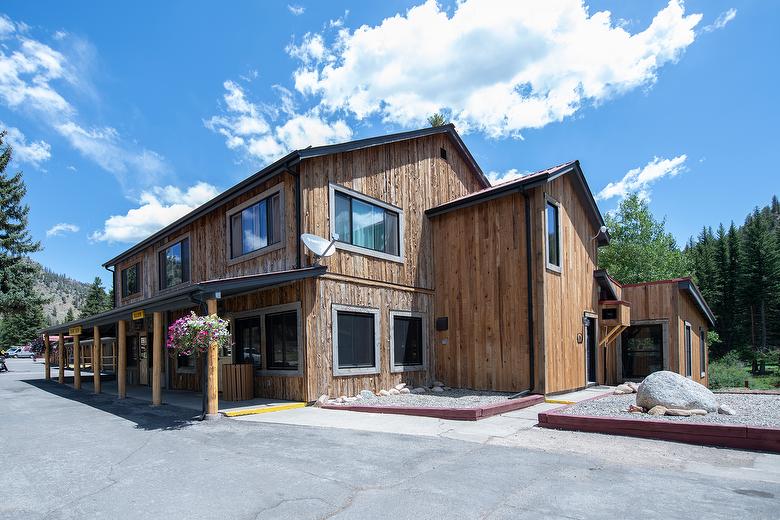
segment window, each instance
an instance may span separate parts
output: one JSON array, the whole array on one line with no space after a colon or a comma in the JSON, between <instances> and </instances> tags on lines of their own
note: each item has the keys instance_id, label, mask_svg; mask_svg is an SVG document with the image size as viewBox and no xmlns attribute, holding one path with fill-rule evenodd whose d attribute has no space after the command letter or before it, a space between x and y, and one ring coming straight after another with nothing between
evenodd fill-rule
<instances>
[{"instance_id":1,"label":"window","mask_svg":"<svg viewBox=\"0 0 780 520\"><path fill-rule=\"evenodd\" d=\"M447 150L444 148L440 148L440 157L446 161L447 159Z\"/></svg>"},{"instance_id":2,"label":"window","mask_svg":"<svg viewBox=\"0 0 780 520\"><path fill-rule=\"evenodd\" d=\"M546 229L546 241L547 267L556 270L560 271L561 267L561 250L560 232L559 205L553 201L548 199L546 203L546 211L545 215Z\"/></svg>"},{"instance_id":3,"label":"window","mask_svg":"<svg viewBox=\"0 0 780 520\"><path fill-rule=\"evenodd\" d=\"M267 366L268 370L297 370L299 365L298 352L298 334L297 311L289 311L265 315L266 351Z\"/></svg>"},{"instance_id":4,"label":"window","mask_svg":"<svg viewBox=\"0 0 780 520\"><path fill-rule=\"evenodd\" d=\"M641 379L656 371L663 370L663 325L658 323L651 324L633 325L629 327L622 333L621 344L622 370L622 377L626 379Z\"/></svg>"},{"instance_id":5,"label":"window","mask_svg":"<svg viewBox=\"0 0 780 520\"><path fill-rule=\"evenodd\" d=\"M333 234L338 234L338 247L346 250L368 254L391 260L401 260L402 222L402 214L397 208L346 189L331 185L331 230Z\"/></svg>"},{"instance_id":6,"label":"window","mask_svg":"<svg viewBox=\"0 0 780 520\"><path fill-rule=\"evenodd\" d=\"M425 350L426 340L423 314L414 312L392 311L390 315L391 323L390 339L391 343L391 371L396 372L418 370L424 369L425 363Z\"/></svg>"},{"instance_id":7,"label":"window","mask_svg":"<svg viewBox=\"0 0 780 520\"><path fill-rule=\"evenodd\" d=\"M122 297L126 297L140 293L140 281L139 276L140 268L140 264L137 263L132 266L122 270L121 273Z\"/></svg>"},{"instance_id":8,"label":"window","mask_svg":"<svg viewBox=\"0 0 780 520\"><path fill-rule=\"evenodd\" d=\"M704 377L706 374L706 330L702 328L699 329L700 339L700 369L701 377Z\"/></svg>"},{"instance_id":9,"label":"window","mask_svg":"<svg viewBox=\"0 0 780 520\"><path fill-rule=\"evenodd\" d=\"M689 377L692 376L692 332L690 323L685 322L685 327L684 338L685 360L685 376Z\"/></svg>"},{"instance_id":10,"label":"window","mask_svg":"<svg viewBox=\"0 0 780 520\"><path fill-rule=\"evenodd\" d=\"M249 317L235 320L235 335L234 333L235 345L234 349L235 355L235 363L250 363L254 365L256 369L261 368L260 343L260 317Z\"/></svg>"},{"instance_id":11,"label":"window","mask_svg":"<svg viewBox=\"0 0 780 520\"><path fill-rule=\"evenodd\" d=\"M333 321L334 375L345 375L378 373L379 348L378 333L380 328L379 321L379 311L374 309L333 305Z\"/></svg>"},{"instance_id":12,"label":"window","mask_svg":"<svg viewBox=\"0 0 780 520\"><path fill-rule=\"evenodd\" d=\"M190 281L189 240L190 239L186 238L162 250L158 254L160 289L166 289Z\"/></svg>"},{"instance_id":13,"label":"window","mask_svg":"<svg viewBox=\"0 0 780 520\"><path fill-rule=\"evenodd\" d=\"M265 193L232 210L228 215L229 223L229 242L230 258L235 259L281 242L283 218L282 205L282 194L281 185L271 194Z\"/></svg>"}]
</instances>

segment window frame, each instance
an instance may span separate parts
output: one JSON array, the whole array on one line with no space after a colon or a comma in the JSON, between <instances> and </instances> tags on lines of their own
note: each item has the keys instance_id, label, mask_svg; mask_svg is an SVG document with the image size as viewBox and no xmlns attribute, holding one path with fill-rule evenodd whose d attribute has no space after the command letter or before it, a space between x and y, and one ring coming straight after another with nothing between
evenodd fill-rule
<instances>
[{"instance_id":1,"label":"window frame","mask_svg":"<svg viewBox=\"0 0 780 520\"><path fill-rule=\"evenodd\" d=\"M703 327L699 327L699 335L700 343L699 347L700 359L700 378L704 378L707 374L706 369L706 356L707 352L706 341L706 331Z\"/></svg>"},{"instance_id":2,"label":"window frame","mask_svg":"<svg viewBox=\"0 0 780 520\"><path fill-rule=\"evenodd\" d=\"M684 370L684 376L692 379L692 337L693 339L692 330L692 324L684 320L683 338Z\"/></svg>"},{"instance_id":3,"label":"window frame","mask_svg":"<svg viewBox=\"0 0 780 520\"><path fill-rule=\"evenodd\" d=\"M390 310L389 315L389 332L390 372L395 373L414 372L427 370L428 365L429 349L428 318L426 313L417 311L395 310ZM405 317L420 318L422 330L421 338L422 342L422 363L415 365L395 365L395 350L394 346L395 332L395 317Z\"/></svg>"},{"instance_id":4,"label":"window frame","mask_svg":"<svg viewBox=\"0 0 780 520\"><path fill-rule=\"evenodd\" d=\"M341 236L335 243L335 247L342 250L400 263L404 263L405 259L404 244L405 222L403 209L375 198L339 185L333 183L329 183L329 221L330 235L333 236L336 232L336 193L338 192L361 201L394 213L398 214L398 248L399 254L396 255L341 241Z\"/></svg>"},{"instance_id":5,"label":"window frame","mask_svg":"<svg viewBox=\"0 0 780 520\"><path fill-rule=\"evenodd\" d=\"M332 371L334 376L345 376L375 374L381 373L381 337L382 333L381 326L381 313L379 308L337 304L332 304L331 315L332 322L331 326L332 334ZM346 368L339 368L338 355L338 313L340 312L367 314L373 315L374 321L374 366L370 367Z\"/></svg>"},{"instance_id":6,"label":"window frame","mask_svg":"<svg viewBox=\"0 0 780 520\"><path fill-rule=\"evenodd\" d=\"M544 239L544 253L546 269L558 273L562 273L563 260L562 237L561 208L561 204L545 193L544 220L544 225L543 229ZM557 216L557 229L556 233L559 265L550 262L549 254L550 246L550 238L548 232L548 205L555 207Z\"/></svg>"},{"instance_id":7,"label":"window frame","mask_svg":"<svg viewBox=\"0 0 780 520\"><path fill-rule=\"evenodd\" d=\"M192 283L192 241L190 233L186 233L167 241L167 242L155 250L155 260L158 282L157 286L160 293L163 293L178 288L185 287ZM160 253L165 250L176 245L186 240L188 240L187 268L188 278L187 280L174 285L163 287L162 284L160 258ZM181 263L184 267L184 262Z\"/></svg>"},{"instance_id":8,"label":"window frame","mask_svg":"<svg viewBox=\"0 0 780 520\"><path fill-rule=\"evenodd\" d=\"M285 205L285 197L284 182L279 183L242 203L227 210L225 215L225 233L227 265L231 265L249 260L268 253L284 248L286 236L285 229L286 220ZM266 246L236 257L232 257L232 230L231 223L232 217L246 209L263 201L272 197L279 193L279 216L281 220L279 241Z\"/></svg>"},{"instance_id":9,"label":"window frame","mask_svg":"<svg viewBox=\"0 0 780 520\"><path fill-rule=\"evenodd\" d=\"M120 274L121 296L122 299L131 298L139 295L143 293L142 286L142 270L141 266L142 264L141 260L139 260L120 270ZM130 293L125 293L126 285L126 278L124 275L125 272L133 268L137 268L136 277L138 287L137 291Z\"/></svg>"}]
</instances>

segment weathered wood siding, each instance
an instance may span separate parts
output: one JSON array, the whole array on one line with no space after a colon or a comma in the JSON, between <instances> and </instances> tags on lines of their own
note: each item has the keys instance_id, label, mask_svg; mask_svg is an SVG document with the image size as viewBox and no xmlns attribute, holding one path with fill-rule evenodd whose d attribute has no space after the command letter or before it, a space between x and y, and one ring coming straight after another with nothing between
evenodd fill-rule
<instances>
[{"instance_id":1,"label":"weathered wood siding","mask_svg":"<svg viewBox=\"0 0 780 520\"><path fill-rule=\"evenodd\" d=\"M525 201L521 194L514 194L454 211L433 218L435 283L435 316L448 318L448 330L436 332L435 361L435 377L449 385L484 390L517 391L528 389L530 385L525 214Z\"/></svg>"},{"instance_id":2,"label":"weathered wood siding","mask_svg":"<svg viewBox=\"0 0 780 520\"><path fill-rule=\"evenodd\" d=\"M684 335L685 333L685 321L691 324L691 369L692 379L706 386L708 385L708 362L706 348L705 349L705 361L703 375L701 370L700 339L703 335L706 342L706 335L709 325L706 317L702 315L699 309L693 301L689 294L678 290L679 295L678 304L679 315L678 335L679 365L681 368L680 373L684 374L685 360Z\"/></svg>"},{"instance_id":3,"label":"weathered wood siding","mask_svg":"<svg viewBox=\"0 0 780 520\"><path fill-rule=\"evenodd\" d=\"M598 313L598 287L593 275L597 260L597 243L594 239L599 227L589 212L579 189L567 174L547 184L543 189L536 190L536 202L541 208L536 229L541 239L537 244L541 244L543 259L545 246L544 237L546 232L544 228L545 194L560 204L560 220L562 267L560 272L547 269L545 260L537 263L543 271L544 297L545 393L553 393L580 388L586 386L585 355L586 344L577 342L577 334L584 334L583 316L585 312ZM597 348L596 367L603 366L603 349Z\"/></svg>"}]
</instances>

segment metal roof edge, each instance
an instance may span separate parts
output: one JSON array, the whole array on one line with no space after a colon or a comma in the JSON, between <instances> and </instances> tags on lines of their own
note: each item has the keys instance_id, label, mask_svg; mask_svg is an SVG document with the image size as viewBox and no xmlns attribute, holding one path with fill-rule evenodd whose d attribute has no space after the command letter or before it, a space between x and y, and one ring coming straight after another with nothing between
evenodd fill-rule
<instances>
[{"instance_id":1,"label":"metal roof edge","mask_svg":"<svg viewBox=\"0 0 780 520\"><path fill-rule=\"evenodd\" d=\"M690 294L702 312L707 318L711 325L714 326L716 320L714 314L711 310L701 294L698 288L691 279L683 279L678 282L678 288L685 290Z\"/></svg>"}]
</instances>

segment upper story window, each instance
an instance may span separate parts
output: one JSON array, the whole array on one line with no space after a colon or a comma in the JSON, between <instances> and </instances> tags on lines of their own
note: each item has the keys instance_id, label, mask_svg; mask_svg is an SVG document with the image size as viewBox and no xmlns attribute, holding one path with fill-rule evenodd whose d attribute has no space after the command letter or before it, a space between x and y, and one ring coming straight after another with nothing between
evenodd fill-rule
<instances>
[{"instance_id":1,"label":"upper story window","mask_svg":"<svg viewBox=\"0 0 780 520\"><path fill-rule=\"evenodd\" d=\"M344 188L331 185L331 232L338 235L338 248L402 262L401 244L403 237L403 214L401 209Z\"/></svg>"},{"instance_id":2,"label":"upper story window","mask_svg":"<svg viewBox=\"0 0 780 520\"><path fill-rule=\"evenodd\" d=\"M136 294L140 292L140 263L137 263L121 271L121 281L122 297L128 297Z\"/></svg>"},{"instance_id":3,"label":"upper story window","mask_svg":"<svg viewBox=\"0 0 780 520\"><path fill-rule=\"evenodd\" d=\"M560 271L562 266L561 257L560 213L560 204L550 199L546 199L545 220L546 260L547 268L554 270Z\"/></svg>"},{"instance_id":4,"label":"upper story window","mask_svg":"<svg viewBox=\"0 0 780 520\"><path fill-rule=\"evenodd\" d=\"M158 256L159 273L160 289L166 289L190 281L190 265L189 238L185 238L159 251Z\"/></svg>"},{"instance_id":5,"label":"upper story window","mask_svg":"<svg viewBox=\"0 0 780 520\"><path fill-rule=\"evenodd\" d=\"M235 259L263 249L281 242L284 217L282 209L282 194L281 185L264 193L231 210L228 214L230 259Z\"/></svg>"}]
</instances>

